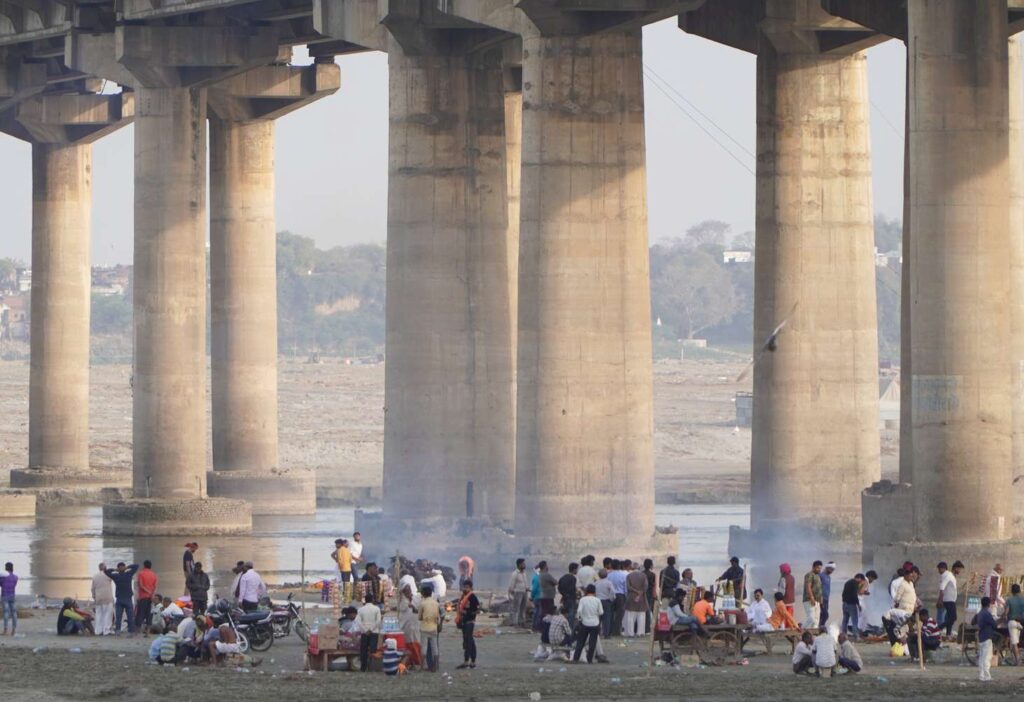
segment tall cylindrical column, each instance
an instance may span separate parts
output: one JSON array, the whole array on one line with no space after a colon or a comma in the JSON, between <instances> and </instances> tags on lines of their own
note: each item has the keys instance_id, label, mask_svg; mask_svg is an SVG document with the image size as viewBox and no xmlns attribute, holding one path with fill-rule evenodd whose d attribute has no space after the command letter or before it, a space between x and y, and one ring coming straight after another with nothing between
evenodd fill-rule
<instances>
[{"instance_id":1,"label":"tall cylindrical column","mask_svg":"<svg viewBox=\"0 0 1024 702\"><path fill-rule=\"evenodd\" d=\"M518 285L521 174L522 122L523 99L521 90L505 92L505 132L507 195L507 217L508 223L506 240L507 250L509 293L510 344L513 350L517 349L518 320ZM513 377L515 377L515 351L513 351Z\"/></svg>"},{"instance_id":2,"label":"tall cylindrical column","mask_svg":"<svg viewBox=\"0 0 1024 702\"><path fill-rule=\"evenodd\" d=\"M135 351L133 422L133 491L136 497L173 498L195 498L204 494L207 435L205 417L206 193L206 109L203 89L140 87L136 92L135 141L134 317Z\"/></svg>"},{"instance_id":3,"label":"tall cylindrical column","mask_svg":"<svg viewBox=\"0 0 1024 702\"><path fill-rule=\"evenodd\" d=\"M1019 537L1024 535L1024 71L1021 64L1022 55L1019 37L1013 35L1008 43L1009 85L1009 133L1010 249L1011 280L1010 284L1012 344L1011 349L1013 439L1012 443L1014 499L1012 512L1014 516L1014 534Z\"/></svg>"},{"instance_id":4,"label":"tall cylindrical column","mask_svg":"<svg viewBox=\"0 0 1024 702\"><path fill-rule=\"evenodd\" d=\"M763 39L757 65L757 232L755 274L755 353L779 324L787 323L776 340L777 348L764 354L755 369L751 468L752 526L756 531L780 522L825 517L830 525L859 530L861 491L880 476L877 334L866 56L862 53L840 56L781 52Z\"/></svg>"},{"instance_id":5,"label":"tall cylindrical column","mask_svg":"<svg viewBox=\"0 0 1024 702\"><path fill-rule=\"evenodd\" d=\"M646 198L643 76L640 32L614 32L584 37L530 37L523 40L523 118L517 407L516 537L556 537L607 541L646 538L653 534L652 370Z\"/></svg>"},{"instance_id":6,"label":"tall cylindrical column","mask_svg":"<svg viewBox=\"0 0 1024 702\"><path fill-rule=\"evenodd\" d=\"M89 380L91 166L91 144L72 145L34 143L32 147L33 221L32 233L31 358L29 410L29 469L50 468L85 470L89 468L88 422Z\"/></svg>"},{"instance_id":7,"label":"tall cylindrical column","mask_svg":"<svg viewBox=\"0 0 1024 702\"><path fill-rule=\"evenodd\" d=\"M210 117L210 200L211 355L213 466L215 471L271 471L278 466L276 240L274 202L274 121L233 122Z\"/></svg>"},{"instance_id":8,"label":"tall cylindrical column","mask_svg":"<svg viewBox=\"0 0 1024 702\"><path fill-rule=\"evenodd\" d=\"M911 98L910 102L911 212L914 230L911 242L911 283L915 539L919 541L995 540L1010 535L1012 496L1011 252L1008 135L1007 0L909 0L908 7Z\"/></svg>"},{"instance_id":9,"label":"tall cylindrical column","mask_svg":"<svg viewBox=\"0 0 1024 702\"><path fill-rule=\"evenodd\" d=\"M512 520L514 478L513 367L509 295L504 111L501 66L492 56L440 55L406 55L395 39L389 46L390 92L389 190L387 261L385 420L383 494L385 515L398 518L451 517L489 517L500 522Z\"/></svg>"}]
</instances>

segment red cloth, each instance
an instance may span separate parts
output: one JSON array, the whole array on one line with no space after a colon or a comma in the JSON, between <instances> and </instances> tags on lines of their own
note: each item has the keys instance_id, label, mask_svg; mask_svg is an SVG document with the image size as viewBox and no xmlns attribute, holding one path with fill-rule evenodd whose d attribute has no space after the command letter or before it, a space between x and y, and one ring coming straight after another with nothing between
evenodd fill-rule
<instances>
[{"instance_id":1,"label":"red cloth","mask_svg":"<svg viewBox=\"0 0 1024 702\"><path fill-rule=\"evenodd\" d=\"M407 642L408 663L412 665L420 666L424 665L421 648L419 642Z\"/></svg>"},{"instance_id":2,"label":"red cloth","mask_svg":"<svg viewBox=\"0 0 1024 702\"><path fill-rule=\"evenodd\" d=\"M138 592L139 599L152 599L156 591L158 583L158 579L156 574L153 570L144 568L138 572L137 578Z\"/></svg>"}]
</instances>

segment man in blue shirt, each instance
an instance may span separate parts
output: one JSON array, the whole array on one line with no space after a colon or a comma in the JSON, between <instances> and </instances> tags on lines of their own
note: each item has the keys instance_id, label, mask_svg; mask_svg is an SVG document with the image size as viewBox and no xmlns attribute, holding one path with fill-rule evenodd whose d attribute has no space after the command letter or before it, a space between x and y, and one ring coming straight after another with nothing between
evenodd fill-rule
<instances>
[{"instance_id":1,"label":"man in blue shirt","mask_svg":"<svg viewBox=\"0 0 1024 702\"><path fill-rule=\"evenodd\" d=\"M834 572L836 568L836 563L831 561L826 564L824 569L819 575L822 585L822 595L819 619L819 627L825 627L829 618L829 605L831 582L831 576Z\"/></svg>"},{"instance_id":2,"label":"man in blue shirt","mask_svg":"<svg viewBox=\"0 0 1024 702\"><path fill-rule=\"evenodd\" d=\"M122 562L118 562L116 569L106 569L105 574L115 583L115 635L119 635L121 628L121 615L125 614L127 621L128 633L134 635L135 629L133 606L133 598L132 579L139 567L136 563L129 566Z\"/></svg>"},{"instance_id":3,"label":"man in blue shirt","mask_svg":"<svg viewBox=\"0 0 1024 702\"><path fill-rule=\"evenodd\" d=\"M981 609L975 619L978 629L977 635L979 644L978 656L979 680L983 682L992 681L990 670L994 639L997 635L996 622L990 610L991 601L989 597L982 597L981 602Z\"/></svg>"},{"instance_id":4,"label":"man in blue shirt","mask_svg":"<svg viewBox=\"0 0 1024 702\"><path fill-rule=\"evenodd\" d=\"M615 592L615 598L610 636L617 637L622 635L622 623L624 618L627 588L626 581L631 565L631 561L627 559L622 561L613 558L612 568L607 577L612 582Z\"/></svg>"}]
</instances>

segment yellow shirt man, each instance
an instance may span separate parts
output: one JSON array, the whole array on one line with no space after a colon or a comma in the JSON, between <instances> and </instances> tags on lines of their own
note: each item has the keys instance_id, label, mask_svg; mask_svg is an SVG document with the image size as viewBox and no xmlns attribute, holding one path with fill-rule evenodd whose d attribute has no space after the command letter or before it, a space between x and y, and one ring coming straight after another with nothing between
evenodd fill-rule
<instances>
[{"instance_id":1,"label":"yellow shirt man","mask_svg":"<svg viewBox=\"0 0 1024 702\"><path fill-rule=\"evenodd\" d=\"M352 569L352 558L351 553L348 547L343 545L337 548L335 558L338 564L339 571L342 573L351 573Z\"/></svg>"},{"instance_id":2,"label":"yellow shirt man","mask_svg":"<svg viewBox=\"0 0 1024 702\"><path fill-rule=\"evenodd\" d=\"M438 603L432 598L424 598L421 603L419 609L419 619L421 626L421 630L425 633L436 633L440 614L440 609Z\"/></svg>"}]
</instances>

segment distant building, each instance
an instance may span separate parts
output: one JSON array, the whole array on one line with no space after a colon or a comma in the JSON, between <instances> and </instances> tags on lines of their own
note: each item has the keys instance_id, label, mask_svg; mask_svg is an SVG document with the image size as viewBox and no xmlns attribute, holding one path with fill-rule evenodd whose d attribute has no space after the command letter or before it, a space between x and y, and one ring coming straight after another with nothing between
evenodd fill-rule
<instances>
[{"instance_id":1,"label":"distant building","mask_svg":"<svg viewBox=\"0 0 1024 702\"><path fill-rule=\"evenodd\" d=\"M754 255L752 251L742 250L727 250L723 252L723 263L751 263L754 259Z\"/></svg>"},{"instance_id":2,"label":"distant building","mask_svg":"<svg viewBox=\"0 0 1024 702\"><path fill-rule=\"evenodd\" d=\"M124 295L125 289L121 284L98 285L94 283L91 287L91 292L93 295L108 296L119 296Z\"/></svg>"},{"instance_id":3,"label":"distant building","mask_svg":"<svg viewBox=\"0 0 1024 702\"><path fill-rule=\"evenodd\" d=\"M98 266L91 269L92 292L96 294L107 295L125 294L129 287L132 276L132 266L119 264L115 266Z\"/></svg>"},{"instance_id":4,"label":"distant building","mask_svg":"<svg viewBox=\"0 0 1024 702\"><path fill-rule=\"evenodd\" d=\"M31 268L20 268L16 270L17 291L26 293L31 291L32 276L32 272Z\"/></svg>"},{"instance_id":5,"label":"distant building","mask_svg":"<svg viewBox=\"0 0 1024 702\"><path fill-rule=\"evenodd\" d=\"M752 425L753 404L753 397L751 392L737 392L735 396L736 426L749 427Z\"/></svg>"},{"instance_id":6,"label":"distant building","mask_svg":"<svg viewBox=\"0 0 1024 702\"><path fill-rule=\"evenodd\" d=\"M28 341L30 337L29 295L25 294L5 295L0 301L0 338L5 340L22 341Z\"/></svg>"}]
</instances>

